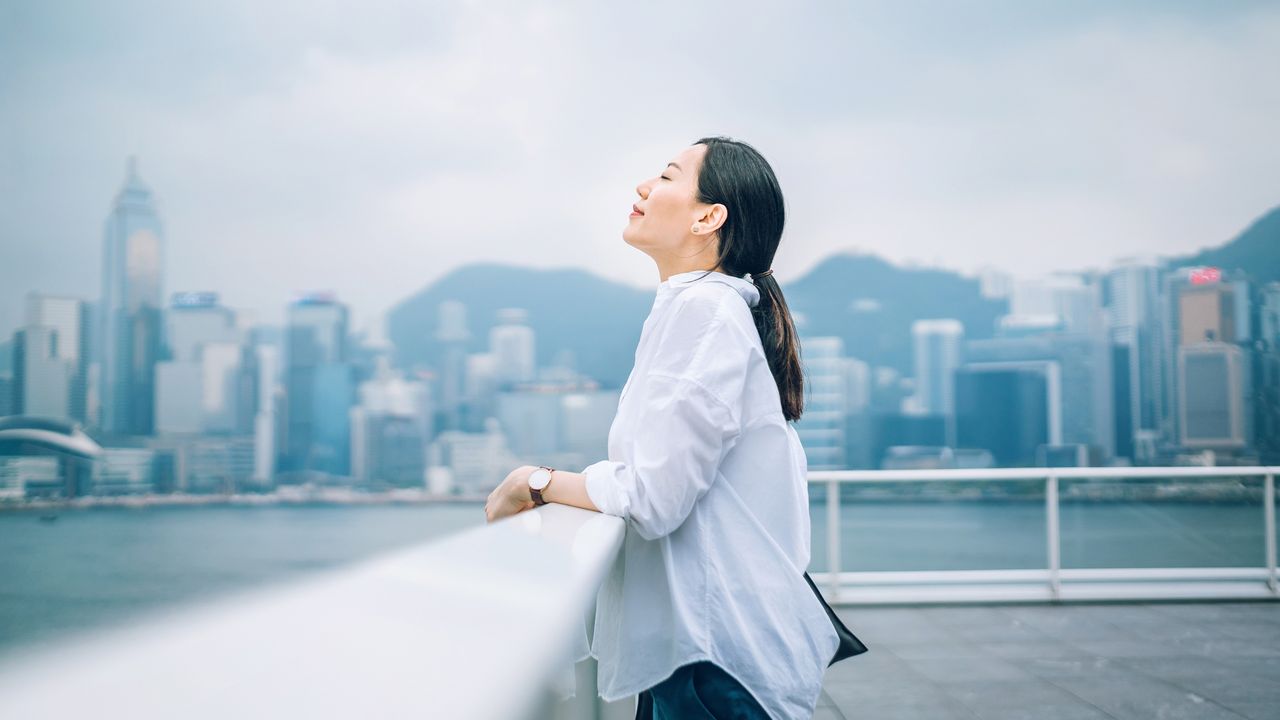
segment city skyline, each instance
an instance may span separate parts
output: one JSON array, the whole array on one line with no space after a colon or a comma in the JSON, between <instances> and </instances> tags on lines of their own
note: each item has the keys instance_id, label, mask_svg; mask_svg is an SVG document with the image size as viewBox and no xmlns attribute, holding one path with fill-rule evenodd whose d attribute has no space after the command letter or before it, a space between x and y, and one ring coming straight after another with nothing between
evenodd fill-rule
<instances>
[{"instance_id":1,"label":"city skyline","mask_svg":"<svg viewBox=\"0 0 1280 720\"><path fill-rule=\"evenodd\" d=\"M100 231L128 155L136 155L166 225L165 279L169 290L217 289L229 303L279 325L292 292L331 287L352 304L357 330L409 294L465 263L502 258L533 267L581 267L639 288L657 284L651 262L619 238L634 186L682 146L702 134L724 132L757 144L777 167L791 212L776 268L783 281L848 248L967 273L992 264L1022 278L1103 265L1129 254L1182 254L1225 242L1280 199L1280 150L1266 140L1280 97L1266 70L1280 62L1280 9L1247 3L1214 9L1153 3L1032 10L994 2L976 9L828 8L821 24L797 10L736 13L655 5L636 18L587 7L381 8L353 18L283 6L218 10L121 8L97 18L89 7L70 25L39 6L18 6L0 33L5 67L0 140L0 234L4 239L0 332L15 329L28 290L87 298L99 296ZM706 54L699 28L717 25L736 40ZM142 38L124 30L145 13L150 32ZM690 75L715 79L697 89L677 80ZM454 29L470 39L465 46L449 41Z\"/></svg>"},{"instance_id":2,"label":"city skyline","mask_svg":"<svg viewBox=\"0 0 1280 720\"><path fill-rule=\"evenodd\" d=\"M1053 278L1087 273L1108 272L1132 262L1159 264L1176 255L1153 253L1116 257L1104 265L1092 264L1057 269L1034 277L1017 276L997 264L987 264L970 273L953 268L912 261L896 262L868 248L835 249L831 254L817 258L813 265L796 274L799 278L838 256L863 255L877 258L905 270L938 270L987 284L994 281L993 288L1000 294L1015 299L1019 285L1031 288L1052 283ZM280 290L280 303L271 307L257 307L231 304L227 306L246 317L250 324L282 328L287 324L287 308L296 301L319 294L338 296L331 287L310 286ZM394 300L389 307L373 313L343 299L352 316L351 329L353 334L374 345L387 344L387 312L433 284L427 283ZM152 262L165 280L162 284L163 296L156 307L165 306L171 298L188 295L195 296L212 293L221 299L226 293L222 288L210 285L198 287L172 287L168 278L172 271L163 260L167 253L159 253L160 257ZM153 212L156 204L152 191L139 175L136 156L127 158L125 177L116 193L116 203L136 192L145 192L148 212ZM43 288L34 288L19 298L21 308L35 296L64 297L92 303L100 299L101 295L56 292ZM591 267L525 265L530 270L579 269L634 289L649 290L658 283L656 276L649 285L637 285L610 278ZM464 267L489 263L513 265L504 259L480 259L451 268L436 280ZM14 313L14 324L9 334L21 328L25 321L21 311ZM1236 237L1237 233L1220 244L1200 246L1199 250L1220 247ZM113 207L107 218L107 226L111 227L117 210ZM5 317L6 304L0 300L0 321ZM163 224L163 217L153 217L151 221ZM1268 215L1280 210L1279 204Z\"/></svg>"}]
</instances>

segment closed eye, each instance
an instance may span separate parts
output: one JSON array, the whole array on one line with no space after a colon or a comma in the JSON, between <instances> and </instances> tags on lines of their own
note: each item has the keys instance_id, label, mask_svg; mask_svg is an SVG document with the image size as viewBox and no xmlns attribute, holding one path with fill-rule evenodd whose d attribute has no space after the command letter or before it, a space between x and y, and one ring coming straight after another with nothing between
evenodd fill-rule
<instances>
[{"instance_id":1,"label":"closed eye","mask_svg":"<svg viewBox=\"0 0 1280 720\"><path fill-rule=\"evenodd\" d=\"M664 175L659 177L664 180L671 180L671 178L669 178Z\"/></svg>"}]
</instances>

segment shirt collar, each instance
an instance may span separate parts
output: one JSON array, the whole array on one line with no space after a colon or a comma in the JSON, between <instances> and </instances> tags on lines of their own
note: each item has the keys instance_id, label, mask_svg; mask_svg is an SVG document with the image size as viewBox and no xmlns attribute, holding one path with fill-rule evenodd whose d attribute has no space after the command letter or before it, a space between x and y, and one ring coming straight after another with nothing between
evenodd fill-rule
<instances>
[{"instance_id":1,"label":"shirt collar","mask_svg":"<svg viewBox=\"0 0 1280 720\"><path fill-rule=\"evenodd\" d=\"M664 287L674 290L679 290L697 282L719 282L734 288L749 306L753 307L758 304L760 297L759 291L752 281L717 271L696 270L672 275L666 280L659 284L659 289Z\"/></svg>"}]
</instances>

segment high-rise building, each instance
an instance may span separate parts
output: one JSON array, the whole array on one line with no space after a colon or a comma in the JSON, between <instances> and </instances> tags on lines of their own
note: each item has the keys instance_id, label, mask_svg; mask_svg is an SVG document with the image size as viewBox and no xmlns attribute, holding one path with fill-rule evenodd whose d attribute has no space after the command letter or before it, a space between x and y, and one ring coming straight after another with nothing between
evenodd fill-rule
<instances>
[{"instance_id":1,"label":"high-rise building","mask_svg":"<svg viewBox=\"0 0 1280 720\"><path fill-rule=\"evenodd\" d=\"M497 396L499 388L496 373L496 358L491 352L467 354L465 358L465 374L461 404L457 410L457 427L470 431L479 431L488 418L497 416Z\"/></svg>"},{"instance_id":2,"label":"high-rise building","mask_svg":"<svg viewBox=\"0 0 1280 720\"><path fill-rule=\"evenodd\" d=\"M1274 351L1280 351L1280 282L1271 282L1262 288L1259 315L1260 339L1266 344L1267 349Z\"/></svg>"},{"instance_id":3,"label":"high-rise building","mask_svg":"<svg viewBox=\"0 0 1280 720\"><path fill-rule=\"evenodd\" d=\"M1159 300L1159 269L1152 261L1140 259L1124 259L1102 281L1103 303L1106 310L1108 332L1115 360L1115 383L1119 393L1115 402L1116 414L1117 454L1133 458L1136 437L1159 428L1160 391Z\"/></svg>"},{"instance_id":4,"label":"high-rise building","mask_svg":"<svg viewBox=\"0 0 1280 720\"><path fill-rule=\"evenodd\" d=\"M134 159L130 158L127 178L116 199L104 229L104 256L101 313L101 426L109 433L124 435L148 435L153 432L155 367L161 352L161 318L163 233L150 190L140 179Z\"/></svg>"},{"instance_id":5,"label":"high-rise building","mask_svg":"<svg viewBox=\"0 0 1280 720\"><path fill-rule=\"evenodd\" d=\"M155 432L165 434L212 433L217 434L248 433L252 431L253 397L244 387L254 382L252 355L244 348L242 331L236 325L235 312L218 304L216 293L177 293L165 315L168 360L157 363Z\"/></svg>"},{"instance_id":6,"label":"high-rise building","mask_svg":"<svg viewBox=\"0 0 1280 720\"><path fill-rule=\"evenodd\" d=\"M1253 375L1253 384L1255 403L1254 437L1262 464L1273 465L1280 464L1280 282L1270 282L1260 290L1259 311L1259 350L1256 355L1256 365Z\"/></svg>"},{"instance_id":7,"label":"high-rise building","mask_svg":"<svg viewBox=\"0 0 1280 720\"><path fill-rule=\"evenodd\" d=\"M1161 387L1160 430L1165 443L1175 446L1180 445L1183 436L1182 419L1180 348L1208 341L1247 343L1251 337L1249 282L1243 271L1224 272L1218 268L1205 266L1184 266L1167 273L1161 285L1162 316L1160 325L1161 369L1159 376Z\"/></svg>"},{"instance_id":8,"label":"high-rise building","mask_svg":"<svg viewBox=\"0 0 1280 720\"><path fill-rule=\"evenodd\" d=\"M1061 375L1061 438L1051 444L1081 444L1093 446L1097 451L1091 454L1103 462L1115 455L1114 400L1112 375L1113 357L1110 344L1103 334L1084 334L1048 333L1033 337L974 340L966 343L965 360L976 363L1003 362L1054 362L1059 366Z\"/></svg>"},{"instance_id":9,"label":"high-rise building","mask_svg":"<svg viewBox=\"0 0 1280 720\"><path fill-rule=\"evenodd\" d=\"M1179 421L1181 430L1180 445L1191 450L1211 449L1242 450L1250 444L1250 416L1246 402L1250 390L1247 358L1241 347L1225 342L1209 341L1182 345L1178 349Z\"/></svg>"},{"instance_id":10,"label":"high-rise building","mask_svg":"<svg viewBox=\"0 0 1280 720\"><path fill-rule=\"evenodd\" d=\"M184 362L161 362L156 365L156 389L155 432L162 434L196 434L204 431L204 412L203 369L199 362L188 361Z\"/></svg>"},{"instance_id":11,"label":"high-rise building","mask_svg":"<svg viewBox=\"0 0 1280 720\"><path fill-rule=\"evenodd\" d=\"M374 377L358 386L359 402L351 411L351 454L352 476L358 482L376 486L425 487L426 448L432 424L428 386L423 382L405 379L402 374L391 369L386 357L377 358Z\"/></svg>"},{"instance_id":12,"label":"high-rise building","mask_svg":"<svg viewBox=\"0 0 1280 720\"><path fill-rule=\"evenodd\" d=\"M1206 342L1237 342L1239 337L1237 330L1235 304L1236 294L1230 286L1219 284L1205 285L1192 285L1181 289L1178 299L1179 313L1179 347Z\"/></svg>"},{"instance_id":13,"label":"high-rise building","mask_svg":"<svg viewBox=\"0 0 1280 720\"><path fill-rule=\"evenodd\" d=\"M619 403L620 389L604 390L595 389L569 393L562 396L561 411L562 415L560 449L567 453L577 453L583 460L582 467L608 456L608 437Z\"/></svg>"},{"instance_id":14,"label":"high-rise building","mask_svg":"<svg viewBox=\"0 0 1280 720\"><path fill-rule=\"evenodd\" d=\"M464 400L464 380L467 376L468 364L468 345L472 337L467 322L467 307L459 301L449 300L441 303L438 308L437 330L434 338L441 347L441 367L439 375L439 425L442 430L456 430L462 427L461 407Z\"/></svg>"},{"instance_id":15,"label":"high-rise building","mask_svg":"<svg viewBox=\"0 0 1280 720\"><path fill-rule=\"evenodd\" d=\"M802 337L800 344L804 381L804 408L801 416L793 425L804 447L809 470L834 470L847 468L846 439L847 374L844 363L842 338L833 336Z\"/></svg>"},{"instance_id":16,"label":"high-rise building","mask_svg":"<svg viewBox=\"0 0 1280 720\"><path fill-rule=\"evenodd\" d=\"M0 417L16 414L16 403L14 383L14 344L12 340L0 340Z\"/></svg>"},{"instance_id":17,"label":"high-rise building","mask_svg":"<svg viewBox=\"0 0 1280 720\"><path fill-rule=\"evenodd\" d=\"M1036 465L1037 451L1043 446L1061 444L1061 417L1062 387L1059 364L1055 361L1029 361L1021 362L969 363L956 372L957 444L959 448L989 451L999 467L1029 467Z\"/></svg>"},{"instance_id":18,"label":"high-rise building","mask_svg":"<svg viewBox=\"0 0 1280 720\"><path fill-rule=\"evenodd\" d=\"M469 495L481 495L491 492L520 461L508 448L499 421L495 418L489 418L485 423L483 433L466 433L458 431L446 431L437 436L429 449L431 484L433 492L447 487L451 493Z\"/></svg>"},{"instance_id":19,"label":"high-rise building","mask_svg":"<svg viewBox=\"0 0 1280 720\"><path fill-rule=\"evenodd\" d=\"M520 389L500 392L497 397L497 418L506 437L509 449L518 457L540 459L547 458L561 450L561 409L564 392L558 390L542 391Z\"/></svg>"},{"instance_id":20,"label":"high-rise building","mask_svg":"<svg viewBox=\"0 0 1280 720\"><path fill-rule=\"evenodd\" d=\"M243 341L243 333L237 325L236 312L220 304L218 294L213 292L181 292L173 295L165 317L165 342L168 358L175 361L198 361L201 347L209 343L239 343Z\"/></svg>"},{"instance_id":21,"label":"high-rise building","mask_svg":"<svg viewBox=\"0 0 1280 720\"><path fill-rule=\"evenodd\" d=\"M1020 318L1038 318L1045 322L1050 318L1056 318L1063 332L1086 334L1099 331L1102 323L1101 300L1098 289L1091 279L1075 273L1060 273L1046 279L1018 281L1015 285L1010 304L1010 315Z\"/></svg>"},{"instance_id":22,"label":"high-rise building","mask_svg":"<svg viewBox=\"0 0 1280 720\"><path fill-rule=\"evenodd\" d=\"M844 410L847 414L854 414L866 412L871 405L872 389L872 372L870 364L859 359L850 357L843 359L842 368L845 376L846 402Z\"/></svg>"},{"instance_id":23,"label":"high-rise building","mask_svg":"<svg viewBox=\"0 0 1280 720\"><path fill-rule=\"evenodd\" d=\"M254 464L252 480L259 487L267 487L273 484L275 475L278 416L277 412L280 401L277 388L276 375L279 363L277 348L273 345L263 344L250 347L256 357L255 370L257 377L255 403L255 413L253 421L254 449Z\"/></svg>"},{"instance_id":24,"label":"high-rise building","mask_svg":"<svg viewBox=\"0 0 1280 720\"><path fill-rule=\"evenodd\" d=\"M490 350L495 360L495 378L500 387L516 383L533 381L535 377L535 332L527 323L527 311L521 308L506 308L498 311L498 323L490 330Z\"/></svg>"},{"instance_id":25,"label":"high-rise building","mask_svg":"<svg viewBox=\"0 0 1280 720\"><path fill-rule=\"evenodd\" d=\"M15 414L58 420L70 420L71 395L74 367L70 360L58 356L58 333L54 328L42 325L28 325L14 335L14 394L13 403Z\"/></svg>"},{"instance_id":26,"label":"high-rise building","mask_svg":"<svg viewBox=\"0 0 1280 720\"><path fill-rule=\"evenodd\" d=\"M69 404L60 416L83 423L88 422L87 409L87 386L89 362L90 326L91 319L87 304L83 301L75 298L55 296L32 292L27 297L26 320L27 326L45 326L53 331L51 352L54 357L67 363L70 370L67 391Z\"/></svg>"},{"instance_id":27,"label":"high-rise building","mask_svg":"<svg viewBox=\"0 0 1280 720\"><path fill-rule=\"evenodd\" d=\"M954 372L962 364L962 346L964 331L962 323L953 319L916 320L912 326L913 349L915 369L915 408L921 414L949 416L954 413Z\"/></svg>"},{"instance_id":28,"label":"high-rise building","mask_svg":"<svg viewBox=\"0 0 1280 720\"><path fill-rule=\"evenodd\" d=\"M304 296L289 306L285 349L286 422L283 443L284 469L294 471L318 471L334 475L346 475L349 471L350 424L349 411L355 400L356 380L354 369L348 362L348 309L330 294L320 293Z\"/></svg>"}]
</instances>

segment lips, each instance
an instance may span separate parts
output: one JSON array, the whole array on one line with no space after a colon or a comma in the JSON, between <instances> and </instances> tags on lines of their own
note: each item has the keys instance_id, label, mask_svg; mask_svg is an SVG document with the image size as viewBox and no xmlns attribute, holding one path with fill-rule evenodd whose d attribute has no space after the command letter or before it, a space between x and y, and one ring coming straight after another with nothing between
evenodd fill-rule
<instances>
[{"instance_id":1,"label":"lips","mask_svg":"<svg viewBox=\"0 0 1280 720\"><path fill-rule=\"evenodd\" d=\"M637 205L633 204L633 213L641 215L645 214L640 210Z\"/></svg>"}]
</instances>

